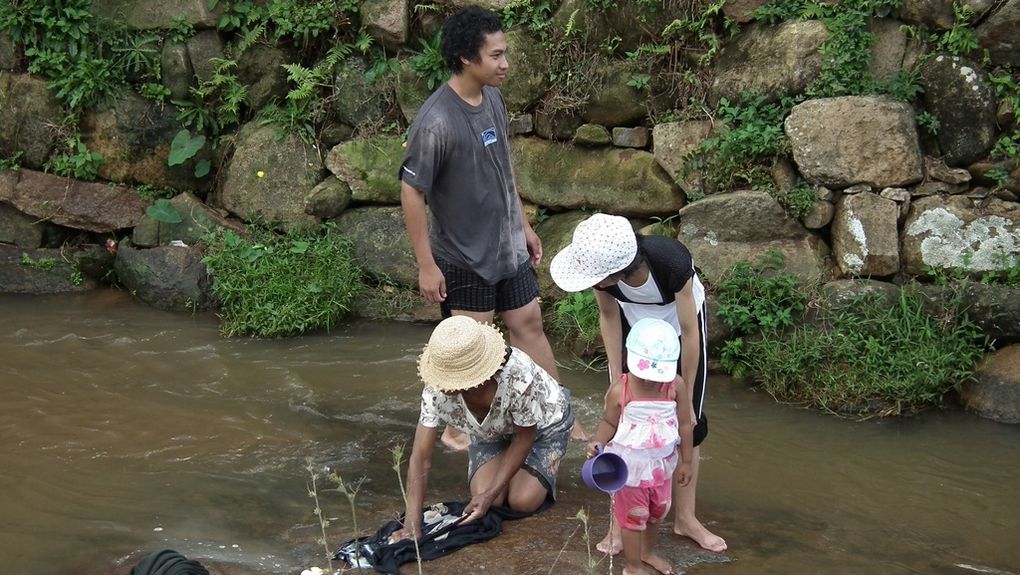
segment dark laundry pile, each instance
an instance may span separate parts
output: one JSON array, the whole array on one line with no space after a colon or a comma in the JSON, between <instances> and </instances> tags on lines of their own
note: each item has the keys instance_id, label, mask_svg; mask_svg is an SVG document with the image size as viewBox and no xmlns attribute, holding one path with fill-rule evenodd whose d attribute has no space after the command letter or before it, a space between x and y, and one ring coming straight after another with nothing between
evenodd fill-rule
<instances>
[{"instance_id":1,"label":"dark laundry pile","mask_svg":"<svg viewBox=\"0 0 1020 575\"><path fill-rule=\"evenodd\" d=\"M445 502L432 504L424 508L423 525L423 536L418 543L422 561L432 560L469 545L486 541L501 533L503 519L520 519L546 509L552 503L548 501L533 513L515 512L505 507L493 507L481 518L466 524L461 523L466 502ZM373 568L378 572L390 575L399 575L401 564L416 561L415 543L409 539L391 543L388 536L402 528L403 515L399 520L391 521L384 525L373 535L347 541L334 554L333 560L342 560L352 567Z\"/></svg>"},{"instance_id":2,"label":"dark laundry pile","mask_svg":"<svg viewBox=\"0 0 1020 575\"><path fill-rule=\"evenodd\" d=\"M209 575L209 571L196 560L190 560L176 551L168 549L163 549L149 554L136 565L127 575Z\"/></svg>"}]
</instances>

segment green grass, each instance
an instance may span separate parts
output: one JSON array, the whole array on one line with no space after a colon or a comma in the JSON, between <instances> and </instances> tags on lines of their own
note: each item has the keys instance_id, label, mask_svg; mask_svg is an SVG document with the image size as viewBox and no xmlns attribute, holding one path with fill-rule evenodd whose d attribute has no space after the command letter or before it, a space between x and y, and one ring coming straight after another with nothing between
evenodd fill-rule
<instances>
[{"instance_id":1,"label":"green grass","mask_svg":"<svg viewBox=\"0 0 1020 575\"><path fill-rule=\"evenodd\" d=\"M593 350L601 340L599 325L599 310L595 298L593 290L585 290L580 292L574 292L555 302L551 315L550 328L554 335L562 341L574 344L575 349Z\"/></svg>"},{"instance_id":2,"label":"green grass","mask_svg":"<svg viewBox=\"0 0 1020 575\"><path fill-rule=\"evenodd\" d=\"M227 230L211 239L209 252L203 261L209 268L213 278L213 292L220 303L221 332L227 337L240 336L271 338L295 335L317 329L329 329L347 313L361 285L361 271L354 262L352 243L333 226L326 224L319 233L300 232L280 236L265 230L254 229L245 238Z\"/></svg>"}]
</instances>

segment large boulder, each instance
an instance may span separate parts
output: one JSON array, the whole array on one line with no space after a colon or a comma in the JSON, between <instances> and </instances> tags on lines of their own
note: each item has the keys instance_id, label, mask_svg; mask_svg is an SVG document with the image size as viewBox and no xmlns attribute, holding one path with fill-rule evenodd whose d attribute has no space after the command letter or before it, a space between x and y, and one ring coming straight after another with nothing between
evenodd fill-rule
<instances>
[{"instance_id":1,"label":"large boulder","mask_svg":"<svg viewBox=\"0 0 1020 575\"><path fill-rule=\"evenodd\" d=\"M63 116L60 102L51 93L45 80L29 76L0 71L0 127L0 158L11 158L19 151L23 153L19 161L22 166L40 170L48 157L56 139L55 131L50 126L58 123Z\"/></svg>"},{"instance_id":2,"label":"large boulder","mask_svg":"<svg viewBox=\"0 0 1020 575\"><path fill-rule=\"evenodd\" d=\"M175 19L179 19L197 28L215 28L222 8L210 11L208 0L164 0L157 2L146 0L92 0L89 9L92 14L108 19L118 21L133 29L172 29L176 27ZM220 2L220 6L226 3Z\"/></svg>"},{"instance_id":3,"label":"large boulder","mask_svg":"<svg viewBox=\"0 0 1020 575\"><path fill-rule=\"evenodd\" d=\"M45 223L23 213L6 203L0 201L0 244L11 244L24 249L34 249L42 246L45 232Z\"/></svg>"},{"instance_id":4,"label":"large boulder","mask_svg":"<svg viewBox=\"0 0 1020 575\"><path fill-rule=\"evenodd\" d=\"M260 219L268 223L279 223L285 228L316 224L318 220L305 213L305 201L308 194L323 178L324 172L318 150L291 133L281 137L273 126L260 126L253 122L242 127L235 138L235 152L225 172L224 181L211 204L221 206L238 217Z\"/></svg>"},{"instance_id":5,"label":"large boulder","mask_svg":"<svg viewBox=\"0 0 1020 575\"><path fill-rule=\"evenodd\" d=\"M410 65L408 60L404 60L399 65L396 77L395 97L402 114L408 123L412 123L421 106L430 95L432 91L428 86L427 80L419 75Z\"/></svg>"},{"instance_id":6,"label":"large boulder","mask_svg":"<svg viewBox=\"0 0 1020 575\"><path fill-rule=\"evenodd\" d=\"M79 273L73 259L66 258L67 254L62 249L24 249L20 247L0 244L0 293L41 294L76 292L95 288L98 283L89 277Z\"/></svg>"},{"instance_id":7,"label":"large boulder","mask_svg":"<svg viewBox=\"0 0 1020 575\"><path fill-rule=\"evenodd\" d=\"M847 276L862 276L885 277L899 272L899 242L897 224L898 209L896 203L877 194L866 192L842 196L838 202L831 226L833 256L842 273Z\"/></svg>"},{"instance_id":8,"label":"large boulder","mask_svg":"<svg viewBox=\"0 0 1020 575\"><path fill-rule=\"evenodd\" d=\"M17 182L12 186L0 185L0 200L9 203L22 212L32 217L66 227L100 233L105 233L132 228L144 217L145 208L151 203L142 199L134 189L98 183L87 183L30 170L23 169L18 172Z\"/></svg>"},{"instance_id":9,"label":"large boulder","mask_svg":"<svg viewBox=\"0 0 1020 575\"><path fill-rule=\"evenodd\" d=\"M534 228L542 241L544 255L537 268L540 296L543 300L550 301L561 299L568 294L559 288L552 279L549 269L552 258L571 242L574 230L579 223L591 215L582 211L570 211L551 215Z\"/></svg>"},{"instance_id":10,"label":"large boulder","mask_svg":"<svg viewBox=\"0 0 1020 575\"><path fill-rule=\"evenodd\" d=\"M1020 30L1020 0L1007 0L998 10L986 18L976 29L979 44L982 49L986 50L993 66L1002 66L1006 65L1016 67L1020 66L1020 43L1017 38L1017 30Z\"/></svg>"},{"instance_id":11,"label":"large boulder","mask_svg":"<svg viewBox=\"0 0 1020 575\"><path fill-rule=\"evenodd\" d=\"M675 213L684 203L684 194L657 163L652 153L630 149L595 149L567 146L535 138L516 138L511 145L519 191L522 197L534 203L552 208L575 209L586 207L629 216L649 216Z\"/></svg>"},{"instance_id":12,"label":"large boulder","mask_svg":"<svg viewBox=\"0 0 1020 575\"><path fill-rule=\"evenodd\" d=\"M952 166L963 166L985 157L997 140L996 112L997 108L993 90L986 74L978 64L954 56L940 55L924 63L920 69L920 83L924 89L923 95L924 107L940 122L936 138L946 163Z\"/></svg>"},{"instance_id":13,"label":"large boulder","mask_svg":"<svg viewBox=\"0 0 1020 575\"><path fill-rule=\"evenodd\" d=\"M229 220L206 205L191 193L184 192L169 200L170 204L181 218L181 222L173 223L158 220L148 215L132 230L132 244L141 247L152 247L166 245L173 241L178 241L190 246L197 244L208 234L224 229L229 229L239 232L244 228L239 224Z\"/></svg>"},{"instance_id":14,"label":"large boulder","mask_svg":"<svg viewBox=\"0 0 1020 575\"><path fill-rule=\"evenodd\" d=\"M961 397L967 409L975 412L982 417L1005 423L1020 424L1020 345L1012 345L988 355L981 361L974 374L973 380L964 384Z\"/></svg>"},{"instance_id":15,"label":"large boulder","mask_svg":"<svg viewBox=\"0 0 1020 575\"><path fill-rule=\"evenodd\" d=\"M330 150L326 159L326 166L338 179L349 185L351 192L351 198L354 202L396 204L400 202L400 183L398 175L404 152L403 143L398 136L382 136L360 138L341 143Z\"/></svg>"},{"instance_id":16,"label":"large boulder","mask_svg":"<svg viewBox=\"0 0 1020 575\"><path fill-rule=\"evenodd\" d=\"M376 207L372 206L345 210L337 221L339 229L352 240L354 248L354 257L359 266L368 274L379 280L391 282L410 288L418 288L418 269L410 239L406 231L401 207Z\"/></svg>"},{"instance_id":17,"label":"large boulder","mask_svg":"<svg viewBox=\"0 0 1020 575\"><path fill-rule=\"evenodd\" d=\"M371 80L366 74L367 68L365 62L359 58L352 57L341 62L337 69L334 80L334 87L341 96L332 100L331 105L339 120L351 126L359 126L365 124L378 124L385 119L392 105L393 95L388 82L382 76Z\"/></svg>"},{"instance_id":18,"label":"large boulder","mask_svg":"<svg viewBox=\"0 0 1020 575\"><path fill-rule=\"evenodd\" d=\"M922 160L913 111L910 105L883 97L867 96L850 96L808 100L794 107L785 122L785 132L790 140L795 163L805 179L811 183L836 188L843 188L862 183L878 188L906 185L920 181L923 177Z\"/></svg>"},{"instance_id":19,"label":"large boulder","mask_svg":"<svg viewBox=\"0 0 1020 575\"><path fill-rule=\"evenodd\" d=\"M783 253L785 260L785 269L806 281L813 282L829 279L833 275L832 264L828 257L829 249L822 240L805 229L801 223L787 213L778 202L766 192L739 191L713 195L685 206L678 214L679 240L689 248L696 264L709 282L717 281L738 261L752 261L769 250L775 249Z\"/></svg>"},{"instance_id":20,"label":"large boulder","mask_svg":"<svg viewBox=\"0 0 1020 575\"><path fill-rule=\"evenodd\" d=\"M784 94L791 95L800 93L821 72L822 58L818 50L828 38L828 31L824 23L815 20L799 21L786 21L775 27L759 23L752 24L721 51L717 59L715 77L709 93L709 101L714 107L723 97L732 102L738 100L741 93L747 91L755 92L776 98Z\"/></svg>"},{"instance_id":21,"label":"large boulder","mask_svg":"<svg viewBox=\"0 0 1020 575\"><path fill-rule=\"evenodd\" d=\"M537 102L549 87L549 75L547 69L547 55L542 43L523 27L507 32L506 37L508 52L512 58L511 66L507 78L501 87L509 113L516 114L528 110Z\"/></svg>"},{"instance_id":22,"label":"large boulder","mask_svg":"<svg viewBox=\"0 0 1020 575\"><path fill-rule=\"evenodd\" d=\"M641 71L625 62L611 65L600 75L603 79L600 86L595 87L581 114L582 119L590 123L600 124L610 128L639 124L648 116L647 99L649 92L636 89L629 85L634 74Z\"/></svg>"},{"instance_id":23,"label":"large boulder","mask_svg":"<svg viewBox=\"0 0 1020 575\"><path fill-rule=\"evenodd\" d=\"M215 307L215 301L211 289L211 277L205 265L201 261L203 255L201 249L194 247L179 247L171 246L137 249L125 240L120 243L114 267L119 281L139 300L156 308L169 311L203 311Z\"/></svg>"},{"instance_id":24,"label":"large boulder","mask_svg":"<svg viewBox=\"0 0 1020 575\"><path fill-rule=\"evenodd\" d=\"M930 196L913 201L901 235L903 271L912 274L922 274L927 266L939 270L958 270L976 272L1003 270L1020 256L1020 204L991 198L976 206L974 200L961 196Z\"/></svg>"},{"instance_id":25,"label":"large boulder","mask_svg":"<svg viewBox=\"0 0 1020 575\"><path fill-rule=\"evenodd\" d=\"M410 14L407 0L361 0L358 4L362 24L371 36L383 46L394 51L402 47L408 40L410 28Z\"/></svg>"},{"instance_id":26,"label":"large boulder","mask_svg":"<svg viewBox=\"0 0 1020 575\"><path fill-rule=\"evenodd\" d=\"M968 281L951 283L947 285L933 284L922 285L921 290L928 300L931 314L936 314L945 309L947 303L951 304L958 300L962 305L969 319L978 326L990 341L998 345L1020 342L1020 288L1009 286Z\"/></svg>"},{"instance_id":27,"label":"large boulder","mask_svg":"<svg viewBox=\"0 0 1020 575\"><path fill-rule=\"evenodd\" d=\"M350 185L334 177L327 176L325 180L313 188L306 199L305 212L323 220L333 219L339 216L350 204L352 195Z\"/></svg>"},{"instance_id":28,"label":"large boulder","mask_svg":"<svg viewBox=\"0 0 1020 575\"><path fill-rule=\"evenodd\" d=\"M128 93L116 103L101 110L87 113L82 124L83 140L91 151L102 155L104 160L97 172L101 179L132 184L146 184L159 188L191 189L206 192L212 185L211 178L203 180L194 176L195 166L200 160L215 161L215 156L207 144L194 157L177 166L168 166L171 143L182 128L172 107L159 105L134 93Z\"/></svg>"},{"instance_id":29,"label":"large boulder","mask_svg":"<svg viewBox=\"0 0 1020 575\"><path fill-rule=\"evenodd\" d=\"M700 172L695 170L685 173L686 167L685 156L696 149L712 134L713 122L709 120L693 120L689 121L664 123L655 125L652 137L654 157L658 163L689 197L707 193L707 187Z\"/></svg>"}]
</instances>

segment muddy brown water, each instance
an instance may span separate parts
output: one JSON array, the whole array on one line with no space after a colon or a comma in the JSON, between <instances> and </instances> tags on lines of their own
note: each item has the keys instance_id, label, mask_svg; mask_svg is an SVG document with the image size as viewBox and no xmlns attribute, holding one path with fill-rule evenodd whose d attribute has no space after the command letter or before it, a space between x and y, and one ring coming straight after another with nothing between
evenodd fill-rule
<instances>
[{"instance_id":1,"label":"muddy brown water","mask_svg":"<svg viewBox=\"0 0 1020 575\"><path fill-rule=\"evenodd\" d=\"M346 479L360 483L355 513L360 529L373 529L402 507L392 462L391 446L410 440L419 404L414 362L430 326L358 321L327 333L276 341L221 339L214 316L165 313L137 304L125 292L101 291L82 295L37 297L0 296L0 560L3 572L49 574L124 572L144 552L166 546L232 573L296 573L321 561L305 466L338 468ZM660 546L674 563L692 573L1020 573L1020 430L953 410L900 420L852 422L773 402L770 397L714 375L709 390L710 435L704 446L698 514L731 545L728 554L699 553L684 539L663 535ZM592 538L602 533L608 504L579 483L584 446L574 442L562 468L560 503L541 517L507 523L504 535L425 566L424 573L586 573L587 548L576 512L589 512ZM565 383L574 390L576 414L591 428L597 420L606 375L565 368ZM430 500L464 498L464 455L437 450ZM340 494L320 490L332 545L354 532L350 506ZM605 561L593 572L608 573Z\"/></svg>"}]
</instances>

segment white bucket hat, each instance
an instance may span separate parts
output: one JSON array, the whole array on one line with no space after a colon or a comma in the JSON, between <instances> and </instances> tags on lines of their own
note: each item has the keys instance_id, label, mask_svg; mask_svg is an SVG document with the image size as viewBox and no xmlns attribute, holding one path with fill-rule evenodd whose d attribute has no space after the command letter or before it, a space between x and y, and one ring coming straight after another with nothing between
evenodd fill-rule
<instances>
[{"instance_id":1,"label":"white bucket hat","mask_svg":"<svg viewBox=\"0 0 1020 575\"><path fill-rule=\"evenodd\" d=\"M568 292L580 291L595 285L610 275L622 270L632 263L637 253L637 243L635 234L629 221L624 217L598 213L579 223L572 236L572 242L552 259L550 266L550 273L555 283L562 289Z\"/></svg>"},{"instance_id":2,"label":"white bucket hat","mask_svg":"<svg viewBox=\"0 0 1020 575\"><path fill-rule=\"evenodd\" d=\"M468 316L452 316L439 323L434 330L418 361L418 372L425 386L444 392L462 391L478 386L494 375L502 366L506 357L507 347L500 330L489 324L481 323Z\"/></svg>"},{"instance_id":3,"label":"white bucket hat","mask_svg":"<svg viewBox=\"0 0 1020 575\"><path fill-rule=\"evenodd\" d=\"M680 353L679 336L672 326L664 320L652 318L643 318L636 322L628 334L625 345L627 352L627 364L629 372L645 380L657 382L668 382L673 380L677 373L677 363Z\"/></svg>"}]
</instances>

